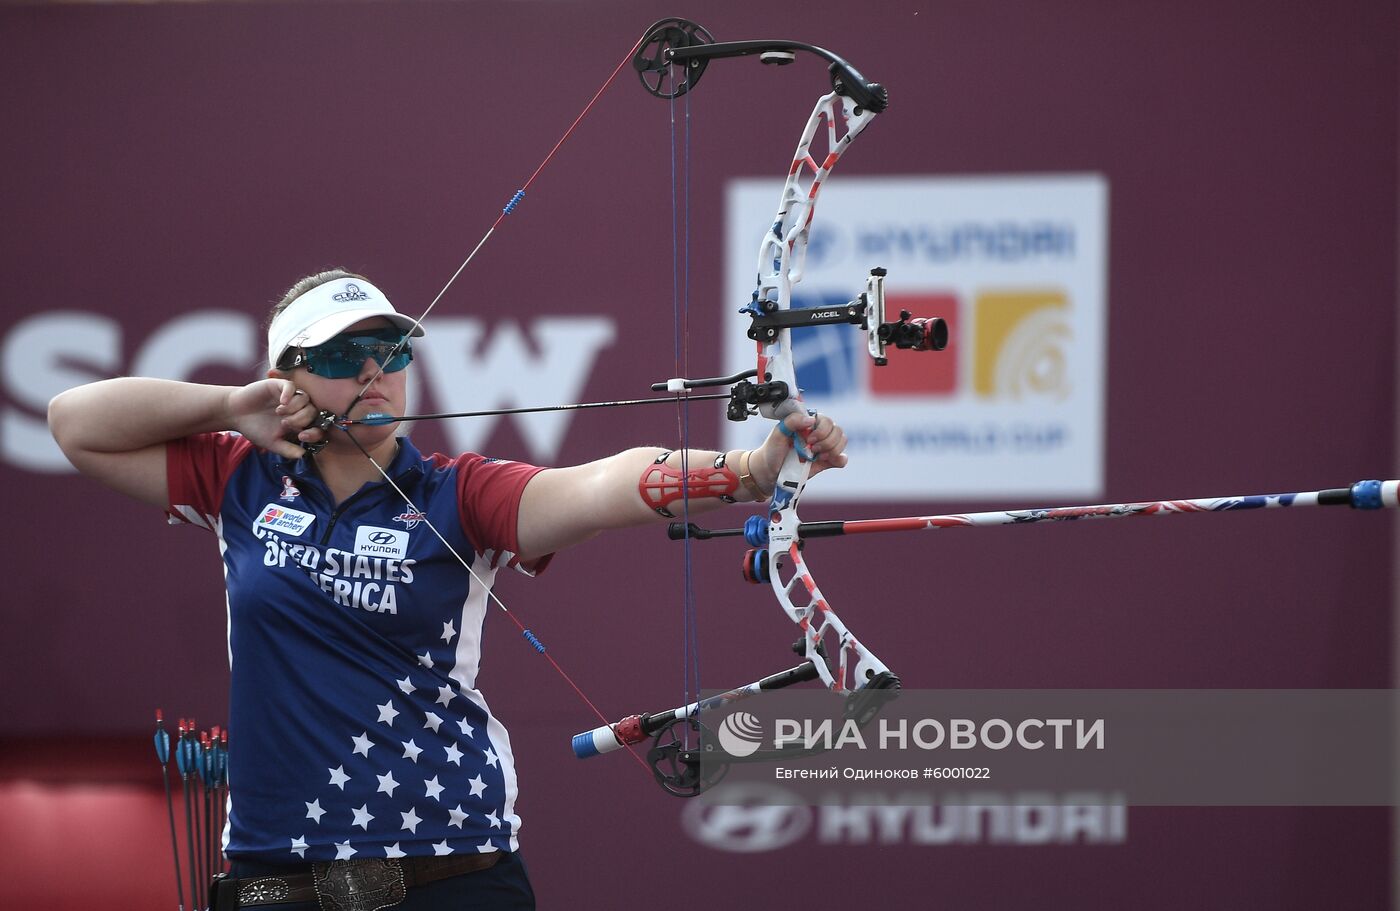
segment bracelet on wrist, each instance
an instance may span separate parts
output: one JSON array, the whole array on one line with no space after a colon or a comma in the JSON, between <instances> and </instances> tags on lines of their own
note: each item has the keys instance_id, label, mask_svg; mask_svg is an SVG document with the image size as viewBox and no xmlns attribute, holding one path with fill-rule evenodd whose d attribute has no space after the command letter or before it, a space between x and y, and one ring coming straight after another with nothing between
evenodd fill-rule
<instances>
[{"instance_id":1,"label":"bracelet on wrist","mask_svg":"<svg viewBox=\"0 0 1400 911\"><path fill-rule=\"evenodd\" d=\"M740 484L752 493L756 502L760 502L770 498L771 493L766 493L751 474L751 462L752 450L747 450L742 454L740 468Z\"/></svg>"}]
</instances>

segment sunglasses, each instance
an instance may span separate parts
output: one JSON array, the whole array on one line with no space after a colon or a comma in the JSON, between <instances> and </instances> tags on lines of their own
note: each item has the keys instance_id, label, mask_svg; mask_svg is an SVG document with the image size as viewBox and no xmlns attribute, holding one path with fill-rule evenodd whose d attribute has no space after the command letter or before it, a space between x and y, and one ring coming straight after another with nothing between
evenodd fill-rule
<instances>
[{"instance_id":1,"label":"sunglasses","mask_svg":"<svg viewBox=\"0 0 1400 911\"><path fill-rule=\"evenodd\" d=\"M280 370L288 370L304 365L310 373L330 379L350 378L357 375L366 360L372 359L381 365L383 373L393 373L405 369L412 360L411 343L402 332L394 329L383 329L336 336L322 345L309 348L289 350L278 365Z\"/></svg>"}]
</instances>

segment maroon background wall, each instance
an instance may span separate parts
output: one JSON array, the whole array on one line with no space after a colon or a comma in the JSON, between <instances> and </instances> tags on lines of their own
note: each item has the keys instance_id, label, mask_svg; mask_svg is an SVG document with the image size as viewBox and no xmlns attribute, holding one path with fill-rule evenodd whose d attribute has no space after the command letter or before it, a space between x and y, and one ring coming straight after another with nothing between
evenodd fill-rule
<instances>
[{"instance_id":1,"label":"maroon background wall","mask_svg":"<svg viewBox=\"0 0 1400 911\"><path fill-rule=\"evenodd\" d=\"M842 173L936 175L1098 171L1110 184L1107 500L1310 489L1394 474L1398 17L1393 3L1359 2L1295 9L1264 2L886 3L857 14L850 3L755 4L717 0L692 13L721 38L786 36L833 48L891 88L892 103ZM178 4L0 7L0 339L37 311L82 310L120 320L126 362L155 328L195 308L258 314L297 276L335 263L369 273L407 310L419 312L642 29L674 3ZM814 545L812 563L844 617L912 687L1383 687L1391 685L1391 518L1318 511ZM1131 810L1127 844L1096 847L821 846L810 839L778 852L744 855L701 848L678 825L680 810L623 757L576 764L565 741L591 719L553 674L492 618L483 682L518 741L526 849L544 907L592 902L600 880L655 896L692 862L744 906L791 906L797 898L994 908L1033 902L1052 907L1384 906L1389 898L1390 813L1382 810ZM77 478L0 464L6 504L0 864L5 879L25 871L30 906L67 907L85 871L113 869L120 908L164 902L169 859L146 738L153 706L217 722L226 694L222 593L214 543ZM632 396L671 372L668 113L624 73L439 310L494 319L605 313L620 317L619 340L590 376L583 398ZM650 530L617 534L562 557L542 580L505 584L503 593L606 712L619 715L675 701L679 644L678 552ZM778 72L733 60L714 65L694 99L693 300L712 301L720 288L722 186L732 176L778 176L823 76L812 62ZM778 668L790 630L764 594L739 584L732 549L697 550L705 680L728 684ZM617 411L572 422L563 458L578 461L628 443L670 441L674 417ZM19 418L39 416L33 392L5 372L0 408ZM691 363L718 362L718 333L693 325ZM489 441L492 454L523 458L521 438L507 425ZM805 510L809 518L888 513L883 505ZM257 366L201 370L200 380L235 382ZM919 501L897 511L957 511L979 504ZM443 439L428 426L414 436L427 449Z\"/></svg>"}]
</instances>

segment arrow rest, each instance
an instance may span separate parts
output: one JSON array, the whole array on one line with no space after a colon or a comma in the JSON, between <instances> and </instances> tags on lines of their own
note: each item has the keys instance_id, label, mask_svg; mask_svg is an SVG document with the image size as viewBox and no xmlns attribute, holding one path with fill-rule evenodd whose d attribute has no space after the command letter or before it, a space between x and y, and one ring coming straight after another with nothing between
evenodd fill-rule
<instances>
[{"instance_id":1,"label":"arrow rest","mask_svg":"<svg viewBox=\"0 0 1400 911\"><path fill-rule=\"evenodd\" d=\"M759 405L766 404L775 405L788 399L790 395L789 385L782 381L769 381L762 383L744 381L732 386L730 393L730 400L726 410L727 420L740 422L755 414Z\"/></svg>"}]
</instances>

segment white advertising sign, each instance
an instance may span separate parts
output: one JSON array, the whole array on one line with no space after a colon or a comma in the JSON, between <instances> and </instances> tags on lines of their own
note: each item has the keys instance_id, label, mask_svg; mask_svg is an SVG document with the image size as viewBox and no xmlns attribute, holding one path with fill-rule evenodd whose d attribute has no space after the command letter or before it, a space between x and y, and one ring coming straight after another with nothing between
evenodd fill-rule
<instances>
[{"instance_id":1,"label":"white advertising sign","mask_svg":"<svg viewBox=\"0 0 1400 911\"><path fill-rule=\"evenodd\" d=\"M830 306L858 298L871 268L884 267L888 320L909 309L915 317L939 316L948 321L950 342L943 352L889 351L889 365L876 368L865 351L865 333L846 325L793 330L798 379L810 407L833 415L847 431L852 468L825 474L807 490L808 499L848 500L1010 499L1097 496L1102 493L1106 348L1107 182L1099 175L849 178L836 177L820 191L802 281L793 287L793 306ZM749 319L736 311L753 295L760 234L773 221L782 182L756 179L731 181L727 193L725 367L730 373L754 367L756 347L744 335ZM726 423L725 447L752 447L767 433L766 422Z\"/></svg>"}]
</instances>

